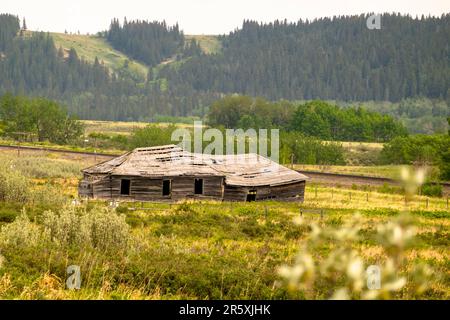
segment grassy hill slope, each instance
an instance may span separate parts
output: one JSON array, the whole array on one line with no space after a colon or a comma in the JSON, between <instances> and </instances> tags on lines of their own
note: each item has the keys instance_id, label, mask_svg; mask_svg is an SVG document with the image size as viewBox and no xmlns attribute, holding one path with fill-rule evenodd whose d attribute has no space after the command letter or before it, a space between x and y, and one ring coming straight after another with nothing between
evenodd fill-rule
<instances>
[{"instance_id":1,"label":"grassy hill slope","mask_svg":"<svg viewBox=\"0 0 450 320\"><path fill-rule=\"evenodd\" d=\"M140 63L131 59L127 56L119 51L115 50L105 39L97 36L81 35L58 33L51 33L57 47L61 47L66 50L73 48L77 51L78 55L91 62L94 62L96 56L99 60L99 61L104 63L110 70L119 71L123 68L126 60L128 60L128 70L144 79L146 77L148 68L145 64Z\"/></svg>"},{"instance_id":2,"label":"grassy hill slope","mask_svg":"<svg viewBox=\"0 0 450 320\"><path fill-rule=\"evenodd\" d=\"M141 63L130 58L125 54L113 48L104 38L93 35L83 35L59 33L51 33L57 47L61 47L67 52L70 48L74 48L77 52L79 56L93 63L96 57L107 66L111 70L117 72L123 72L126 61L128 60L128 71L133 75L143 79L147 76L148 67L143 63ZM219 52L221 48L220 42L217 36L211 35L186 35L187 40L195 39L206 54L211 54ZM168 63L166 60L164 64Z\"/></svg>"},{"instance_id":3,"label":"grassy hill slope","mask_svg":"<svg viewBox=\"0 0 450 320\"><path fill-rule=\"evenodd\" d=\"M199 44L204 53L209 54L213 54L218 53L221 49L221 43L217 36L213 35L185 35L187 41L188 40L195 39Z\"/></svg>"}]
</instances>

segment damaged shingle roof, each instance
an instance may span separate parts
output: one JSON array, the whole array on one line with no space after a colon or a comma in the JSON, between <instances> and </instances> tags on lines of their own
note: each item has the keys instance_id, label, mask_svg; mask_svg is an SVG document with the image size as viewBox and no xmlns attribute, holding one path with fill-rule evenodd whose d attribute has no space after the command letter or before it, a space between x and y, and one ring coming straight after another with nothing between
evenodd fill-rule
<instances>
[{"instance_id":1,"label":"damaged shingle roof","mask_svg":"<svg viewBox=\"0 0 450 320\"><path fill-rule=\"evenodd\" d=\"M175 145L166 145L157 147L139 148L111 160L89 167L82 171L87 174L104 174L151 177L200 176L223 176L227 185L249 186L280 185L309 179L304 175L280 165L269 159L256 154L222 155L206 155L187 152Z\"/></svg>"}]
</instances>

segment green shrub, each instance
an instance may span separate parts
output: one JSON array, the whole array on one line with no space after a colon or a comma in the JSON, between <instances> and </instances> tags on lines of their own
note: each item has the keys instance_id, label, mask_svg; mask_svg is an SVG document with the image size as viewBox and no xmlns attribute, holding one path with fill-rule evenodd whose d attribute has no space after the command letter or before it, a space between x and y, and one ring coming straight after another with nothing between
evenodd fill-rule
<instances>
[{"instance_id":1,"label":"green shrub","mask_svg":"<svg viewBox=\"0 0 450 320\"><path fill-rule=\"evenodd\" d=\"M388 185L390 184L385 183L380 187L378 188L378 192L382 193L393 194L397 194L402 192L401 188L393 186Z\"/></svg>"},{"instance_id":2,"label":"green shrub","mask_svg":"<svg viewBox=\"0 0 450 320\"><path fill-rule=\"evenodd\" d=\"M80 175L80 172L82 168L82 164L78 162L55 159L51 159L44 157L36 157L30 156L28 157L22 157L14 159L13 163L16 169L26 176L32 178L68 178Z\"/></svg>"},{"instance_id":3,"label":"green shrub","mask_svg":"<svg viewBox=\"0 0 450 320\"><path fill-rule=\"evenodd\" d=\"M129 241L129 227L125 221L125 216L117 214L109 210L96 208L88 212L85 208L79 209L72 207L66 207L56 213L52 211L46 211L40 219L41 224L31 222L23 210L15 221L2 227L0 234L0 249L2 245L26 248L33 247L40 244L53 244L61 248L72 247L81 249L86 248L92 248L97 249L103 252L115 252L126 249Z\"/></svg>"},{"instance_id":4,"label":"green shrub","mask_svg":"<svg viewBox=\"0 0 450 320\"><path fill-rule=\"evenodd\" d=\"M171 139L172 132L176 129L176 126L170 125L166 127L162 127L157 125L148 125L147 127L140 129L135 130L130 137L128 147L134 148L141 147L149 147L153 146L164 145L173 143Z\"/></svg>"},{"instance_id":5,"label":"green shrub","mask_svg":"<svg viewBox=\"0 0 450 320\"><path fill-rule=\"evenodd\" d=\"M80 210L72 207L70 208L64 208L57 213L50 211L45 212L42 223L45 229L49 234L52 241L63 246L69 246L73 245L81 247L88 246L102 250L113 251L122 250L126 249L129 238L129 227L125 220L125 216L117 214L115 212L105 209L96 208L88 212L84 209Z\"/></svg>"},{"instance_id":6,"label":"green shrub","mask_svg":"<svg viewBox=\"0 0 450 320\"><path fill-rule=\"evenodd\" d=\"M25 203L30 197L30 188L29 184L28 179L15 169L10 164L6 163L2 163L0 166L0 201L12 201L16 202Z\"/></svg>"},{"instance_id":7,"label":"green shrub","mask_svg":"<svg viewBox=\"0 0 450 320\"><path fill-rule=\"evenodd\" d=\"M388 143L384 145L380 155L380 159L383 164L411 164L416 162L430 164L441 165L441 174L444 174L446 165L449 158L448 150L450 149L450 135L436 135L413 135L406 137L397 137L393 139Z\"/></svg>"},{"instance_id":8,"label":"green shrub","mask_svg":"<svg viewBox=\"0 0 450 320\"><path fill-rule=\"evenodd\" d=\"M0 212L0 222L7 222L5 223L13 222L15 219L17 215L17 213L15 210L1 209Z\"/></svg>"},{"instance_id":9,"label":"green shrub","mask_svg":"<svg viewBox=\"0 0 450 320\"><path fill-rule=\"evenodd\" d=\"M17 217L15 221L2 227L0 233L0 247L6 246L9 247L34 247L47 241L49 237L45 234L44 230L34 223L30 221L24 210L23 210L21 214Z\"/></svg>"},{"instance_id":10,"label":"green shrub","mask_svg":"<svg viewBox=\"0 0 450 320\"><path fill-rule=\"evenodd\" d=\"M34 204L41 204L49 208L52 207L60 207L67 202L67 198L62 192L61 188L57 186L49 184L46 184L34 190L33 190L30 196L30 201Z\"/></svg>"},{"instance_id":11,"label":"green shrub","mask_svg":"<svg viewBox=\"0 0 450 320\"><path fill-rule=\"evenodd\" d=\"M442 186L439 184L433 184L427 183L429 184L424 184L421 189L421 194L427 196L442 197L443 193Z\"/></svg>"},{"instance_id":12,"label":"green shrub","mask_svg":"<svg viewBox=\"0 0 450 320\"><path fill-rule=\"evenodd\" d=\"M334 142L325 142L313 137L309 137L297 132L283 132L280 136L280 163L290 163L293 155L295 163L310 164L334 165L345 164L344 151L342 144Z\"/></svg>"},{"instance_id":13,"label":"green shrub","mask_svg":"<svg viewBox=\"0 0 450 320\"><path fill-rule=\"evenodd\" d=\"M120 205L116 208L116 212L122 214L127 214L129 211L128 207L125 205Z\"/></svg>"}]
</instances>

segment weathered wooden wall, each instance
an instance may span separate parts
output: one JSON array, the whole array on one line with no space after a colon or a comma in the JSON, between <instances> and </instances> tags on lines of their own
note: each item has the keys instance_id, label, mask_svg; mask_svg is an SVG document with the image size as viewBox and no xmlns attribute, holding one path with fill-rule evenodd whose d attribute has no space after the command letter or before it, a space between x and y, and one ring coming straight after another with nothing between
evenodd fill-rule
<instances>
[{"instance_id":1,"label":"weathered wooden wall","mask_svg":"<svg viewBox=\"0 0 450 320\"><path fill-rule=\"evenodd\" d=\"M276 200L279 199L285 201L304 201L305 181L302 181L289 184L277 186L244 187L242 186L233 186L225 185L224 192L224 201L246 201L247 195L250 190L256 190L256 200L265 200L272 199Z\"/></svg>"},{"instance_id":2,"label":"weathered wooden wall","mask_svg":"<svg viewBox=\"0 0 450 320\"><path fill-rule=\"evenodd\" d=\"M242 186L231 186L224 184L223 177L188 177L184 176L153 178L134 176L112 176L105 175L93 177L92 176L86 177L79 184L79 195L101 199L113 199L145 201L177 201L188 198L203 199L211 199L229 201L246 201L248 192L252 190L256 190L256 200L266 200L270 199L286 201L304 201L305 181L297 182L289 184L277 186L246 187ZM130 195L120 195L121 179L129 179L131 182L130 191ZM172 181L171 196L162 196L162 189L163 179ZM194 194L194 182L196 178L203 178L203 195L198 195ZM87 187L89 184L91 188Z\"/></svg>"},{"instance_id":3,"label":"weathered wooden wall","mask_svg":"<svg viewBox=\"0 0 450 320\"><path fill-rule=\"evenodd\" d=\"M224 190L224 195L223 200L226 201L246 201L247 194L248 192L248 188L244 187L234 186L225 185Z\"/></svg>"},{"instance_id":4,"label":"weathered wooden wall","mask_svg":"<svg viewBox=\"0 0 450 320\"><path fill-rule=\"evenodd\" d=\"M271 196L275 197L275 199L282 199L285 201L304 201L305 185L306 185L305 181L301 181L295 183L284 185L277 186L273 186L270 188L270 192Z\"/></svg>"},{"instance_id":5,"label":"weathered wooden wall","mask_svg":"<svg viewBox=\"0 0 450 320\"><path fill-rule=\"evenodd\" d=\"M93 184L93 189L90 194L95 198L104 199L118 199L144 201L177 201L185 198L222 199L223 177L164 177L164 180L172 180L171 196L162 196L162 190L163 178L151 178L136 176L106 176L99 181ZM129 195L120 195L121 179L129 179L131 182ZM195 178L203 178L203 194L199 195L194 194L194 184ZM84 192L83 196L89 196L89 192ZM84 183L81 181L80 186Z\"/></svg>"}]
</instances>

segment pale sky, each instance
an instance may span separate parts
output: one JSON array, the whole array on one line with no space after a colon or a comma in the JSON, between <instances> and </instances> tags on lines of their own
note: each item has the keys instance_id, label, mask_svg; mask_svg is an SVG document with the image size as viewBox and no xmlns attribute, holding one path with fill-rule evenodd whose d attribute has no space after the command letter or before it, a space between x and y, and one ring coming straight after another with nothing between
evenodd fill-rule
<instances>
[{"instance_id":1,"label":"pale sky","mask_svg":"<svg viewBox=\"0 0 450 320\"><path fill-rule=\"evenodd\" d=\"M376 13L393 12L408 13L412 15L439 15L450 12L450 0L328 0L183 0L69 0L0 0L0 13L9 13L26 18L28 29L41 31L62 32L66 30L70 32L93 33L108 29L112 17L117 17L122 23L124 15L129 20L135 19L164 20L171 25L178 22L185 34L225 34L241 26L244 19L248 19L266 22L272 21L276 19L294 21L328 16L356 14L372 12Z\"/></svg>"}]
</instances>

